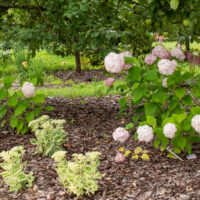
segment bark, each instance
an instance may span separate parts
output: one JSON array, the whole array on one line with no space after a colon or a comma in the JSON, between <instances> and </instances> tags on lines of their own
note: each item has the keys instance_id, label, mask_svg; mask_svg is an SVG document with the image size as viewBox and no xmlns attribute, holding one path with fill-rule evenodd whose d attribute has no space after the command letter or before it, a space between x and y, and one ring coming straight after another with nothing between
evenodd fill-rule
<instances>
[{"instance_id":1,"label":"bark","mask_svg":"<svg viewBox=\"0 0 200 200\"><path fill-rule=\"evenodd\" d=\"M81 73L81 65L80 56L80 52L78 51L75 52L76 68L76 72Z\"/></svg>"},{"instance_id":2,"label":"bark","mask_svg":"<svg viewBox=\"0 0 200 200\"><path fill-rule=\"evenodd\" d=\"M190 49L190 42L188 36L185 40L186 50L189 51Z\"/></svg>"}]
</instances>

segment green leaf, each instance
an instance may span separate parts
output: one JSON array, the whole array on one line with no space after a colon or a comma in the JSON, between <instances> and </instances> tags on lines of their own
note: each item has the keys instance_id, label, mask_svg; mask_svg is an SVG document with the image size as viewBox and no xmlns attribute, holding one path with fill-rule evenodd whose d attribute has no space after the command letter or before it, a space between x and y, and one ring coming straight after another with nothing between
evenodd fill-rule
<instances>
[{"instance_id":1,"label":"green leaf","mask_svg":"<svg viewBox=\"0 0 200 200\"><path fill-rule=\"evenodd\" d=\"M1 88L0 91L0 100L1 100L7 97L8 95L7 89L6 91L4 88Z\"/></svg>"},{"instance_id":2,"label":"green leaf","mask_svg":"<svg viewBox=\"0 0 200 200\"><path fill-rule=\"evenodd\" d=\"M175 95L180 99L185 95L186 89L187 88L179 88L175 90Z\"/></svg>"},{"instance_id":3,"label":"green leaf","mask_svg":"<svg viewBox=\"0 0 200 200\"><path fill-rule=\"evenodd\" d=\"M18 99L16 92L14 95L9 98L8 98L7 102L10 107L15 107L17 105Z\"/></svg>"},{"instance_id":4,"label":"green leaf","mask_svg":"<svg viewBox=\"0 0 200 200\"><path fill-rule=\"evenodd\" d=\"M38 144L37 140L36 140L32 138L33 139L30 139L31 144L36 145Z\"/></svg>"},{"instance_id":5,"label":"green leaf","mask_svg":"<svg viewBox=\"0 0 200 200\"><path fill-rule=\"evenodd\" d=\"M132 117L132 121L136 123L138 122L140 116L139 115L135 115Z\"/></svg>"},{"instance_id":6,"label":"green leaf","mask_svg":"<svg viewBox=\"0 0 200 200\"><path fill-rule=\"evenodd\" d=\"M0 118L3 118L7 111L7 108L5 106L1 106L3 107L0 107Z\"/></svg>"},{"instance_id":7,"label":"green leaf","mask_svg":"<svg viewBox=\"0 0 200 200\"><path fill-rule=\"evenodd\" d=\"M45 97L44 95L40 94L37 95L32 98L32 101L36 103L37 104L44 103Z\"/></svg>"},{"instance_id":8,"label":"green leaf","mask_svg":"<svg viewBox=\"0 0 200 200\"><path fill-rule=\"evenodd\" d=\"M200 107L198 106L199 107L195 107L191 108L191 111L192 115L200 114Z\"/></svg>"},{"instance_id":9,"label":"green leaf","mask_svg":"<svg viewBox=\"0 0 200 200\"><path fill-rule=\"evenodd\" d=\"M179 124L184 121L187 117L188 116L184 113L180 114L173 114L171 118L174 122L175 121Z\"/></svg>"},{"instance_id":10,"label":"green leaf","mask_svg":"<svg viewBox=\"0 0 200 200\"><path fill-rule=\"evenodd\" d=\"M141 78L141 68L139 67L133 66L135 67L130 68L128 71L128 75L126 79L126 81L139 81Z\"/></svg>"},{"instance_id":11,"label":"green leaf","mask_svg":"<svg viewBox=\"0 0 200 200\"><path fill-rule=\"evenodd\" d=\"M55 109L51 106L47 106L46 105L45 110L50 111L54 110Z\"/></svg>"},{"instance_id":12,"label":"green leaf","mask_svg":"<svg viewBox=\"0 0 200 200\"><path fill-rule=\"evenodd\" d=\"M133 94L133 98L134 102L136 102L142 98L145 94L145 89L141 87L137 87L136 89L135 87Z\"/></svg>"},{"instance_id":13,"label":"green leaf","mask_svg":"<svg viewBox=\"0 0 200 200\"><path fill-rule=\"evenodd\" d=\"M162 147L164 150L167 146L169 142L169 139L165 137L165 138L162 139Z\"/></svg>"},{"instance_id":14,"label":"green leaf","mask_svg":"<svg viewBox=\"0 0 200 200\"><path fill-rule=\"evenodd\" d=\"M182 103L185 105L189 106L193 105L193 101L191 96L190 95L186 95L182 100Z\"/></svg>"},{"instance_id":15,"label":"green leaf","mask_svg":"<svg viewBox=\"0 0 200 200\"><path fill-rule=\"evenodd\" d=\"M191 154L192 153L192 149L191 145L187 144L186 145L186 150L188 154Z\"/></svg>"},{"instance_id":16,"label":"green leaf","mask_svg":"<svg viewBox=\"0 0 200 200\"><path fill-rule=\"evenodd\" d=\"M152 126L154 129L156 127L157 123L155 118L151 116L147 116L146 119L147 117L147 121L148 125Z\"/></svg>"},{"instance_id":17,"label":"green leaf","mask_svg":"<svg viewBox=\"0 0 200 200\"><path fill-rule=\"evenodd\" d=\"M34 113L32 112L27 112L25 118L27 122L29 122L33 120L34 120Z\"/></svg>"},{"instance_id":18,"label":"green leaf","mask_svg":"<svg viewBox=\"0 0 200 200\"><path fill-rule=\"evenodd\" d=\"M175 99L171 99L169 102L169 109L170 111L176 108L177 105L179 105L179 101Z\"/></svg>"},{"instance_id":19,"label":"green leaf","mask_svg":"<svg viewBox=\"0 0 200 200\"><path fill-rule=\"evenodd\" d=\"M152 98L152 102L153 101L157 103L165 104L165 102L167 98L166 93L162 91L158 90L157 92L153 94Z\"/></svg>"},{"instance_id":20,"label":"green leaf","mask_svg":"<svg viewBox=\"0 0 200 200\"><path fill-rule=\"evenodd\" d=\"M87 166L84 168L87 173L91 173L92 172L92 168L89 166Z\"/></svg>"},{"instance_id":21,"label":"green leaf","mask_svg":"<svg viewBox=\"0 0 200 200\"><path fill-rule=\"evenodd\" d=\"M14 114L11 116L11 119L10 124L12 128L15 128L17 126L18 120Z\"/></svg>"},{"instance_id":22,"label":"green leaf","mask_svg":"<svg viewBox=\"0 0 200 200\"><path fill-rule=\"evenodd\" d=\"M148 81L154 81L158 79L158 75L157 70L151 70L149 71L144 74L144 78Z\"/></svg>"},{"instance_id":23,"label":"green leaf","mask_svg":"<svg viewBox=\"0 0 200 200\"><path fill-rule=\"evenodd\" d=\"M17 134L20 132L24 125L24 124L23 120L19 120L17 126Z\"/></svg>"},{"instance_id":24,"label":"green leaf","mask_svg":"<svg viewBox=\"0 0 200 200\"><path fill-rule=\"evenodd\" d=\"M177 139L177 143L179 147L180 147L183 151L186 145L186 138L179 136Z\"/></svg>"},{"instance_id":25,"label":"green leaf","mask_svg":"<svg viewBox=\"0 0 200 200\"><path fill-rule=\"evenodd\" d=\"M161 142L161 140L160 139L156 139L154 142L154 147L157 148L158 148Z\"/></svg>"},{"instance_id":26,"label":"green leaf","mask_svg":"<svg viewBox=\"0 0 200 200\"><path fill-rule=\"evenodd\" d=\"M145 115L148 116L155 116L158 111L158 106L156 104L152 103L145 103Z\"/></svg>"},{"instance_id":27,"label":"green leaf","mask_svg":"<svg viewBox=\"0 0 200 200\"><path fill-rule=\"evenodd\" d=\"M179 0L171 0L170 3L170 7L174 10L176 10L178 8L179 4Z\"/></svg>"},{"instance_id":28,"label":"green leaf","mask_svg":"<svg viewBox=\"0 0 200 200\"><path fill-rule=\"evenodd\" d=\"M195 75L191 74L193 73L187 72L183 74L181 78L183 82L184 81L187 80L193 77Z\"/></svg>"},{"instance_id":29,"label":"green leaf","mask_svg":"<svg viewBox=\"0 0 200 200\"><path fill-rule=\"evenodd\" d=\"M126 125L125 129L127 130L131 130L134 126L134 124L132 123L130 123Z\"/></svg>"},{"instance_id":30,"label":"green leaf","mask_svg":"<svg viewBox=\"0 0 200 200\"><path fill-rule=\"evenodd\" d=\"M25 111L27 107L25 103L21 102L16 106L15 111L15 116L17 116L21 114Z\"/></svg>"},{"instance_id":31,"label":"green leaf","mask_svg":"<svg viewBox=\"0 0 200 200\"><path fill-rule=\"evenodd\" d=\"M10 88L11 87L13 82L15 78L11 76L5 76L3 80L3 83L6 88Z\"/></svg>"},{"instance_id":32,"label":"green leaf","mask_svg":"<svg viewBox=\"0 0 200 200\"><path fill-rule=\"evenodd\" d=\"M181 151L178 147L174 147L173 150L174 153L179 154L181 153Z\"/></svg>"}]
</instances>

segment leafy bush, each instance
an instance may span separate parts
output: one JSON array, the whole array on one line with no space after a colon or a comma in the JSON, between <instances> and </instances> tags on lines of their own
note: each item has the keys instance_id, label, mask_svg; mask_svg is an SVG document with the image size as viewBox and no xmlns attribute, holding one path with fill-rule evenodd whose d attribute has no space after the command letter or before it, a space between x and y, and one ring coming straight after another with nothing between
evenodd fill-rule
<instances>
[{"instance_id":1,"label":"leafy bush","mask_svg":"<svg viewBox=\"0 0 200 200\"><path fill-rule=\"evenodd\" d=\"M131 106L136 109L135 114L133 117L134 126L137 126L140 122L140 127L134 137L137 138L141 141L145 141L141 138L150 138L151 131L147 132L146 129L150 130L151 127L156 138L153 145L157 148L161 145L161 150L164 150L168 145L172 145L174 153L179 153L186 150L188 154L191 154L192 147L192 143L200 141L199 134L192 128L191 121L195 115L200 114L200 107L197 107L194 100L200 98L200 80L199 76L188 71L183 71L181 62L177 67L171 65L171 63L178 63L164 59L158 64L159 68L159 73L157 67L157 63L147 66L142 60L138 60L134 58L126 58L127 63L134 63L133 67L129 69L125 84L118 86L117 89L124 97L120 100L121 110L122 112L128 108L127 104L128 100L131 100ZM172 72L168 71L166 75L163 75L164 71L161 67L166 67L169 63L173 69ZM188 81L197 83L192 87L187 84ZM142 135L138 138L138 134L146 134L142 136Z\"/></svg>"},{"instance_id":2,"label":"leafy bush","mask_svg":"<svg viewBox=\"0 0 200 200\"><path fill-rule=\"evenodd\" d=\"M49 118L49 116L45 115L43 115L43 116L37 119L30 122L29 125L29 126L35 134L37 139L38 140L32 139L31 138L31 142L33 145L37 145L36 152L37 153L41 153L45 156L52 156L54 152L62 150L62 146L61 148L62 143L66 141L65 136L66 138L67 134L63 129L63 124L67 121L63 120L54 120Z\"/></svg>"},{"instance_id":3,"label":"leafy bush","mask_svg":"<svg viewBox=\"0 0 200 200\"><path fill-rule=\"evenodd\" d=\"M17 193L21 188L27 186L27 187L31 187L34 180L34 177L32 172L28 174L26 174L24 173L26 162L24 163L22 162L23 156L25 152L23 146L16 146L18 147L14 147L9 151L4 151L0 153L0 157L2 157L4 161L5 162L0 164L0 165L5 171L1 173L1 175L3 178L6 184L10 187L10 191L13 191Z\"/></svg>"},{"instance_id":4,"label":"leafy bush","mask_svg":"<svg viewBox=\"0 0 200 200\"><path fill-rule=\"evenodd\" d=\"M97 168L99 165L99 159L100 153L98 152L89 152L85 154L87 155L79 154L73 154L73 162L69 162L65 160L65 151L58 151L53 154L52 158L56 161L55 167L60 179L61 185L62 183L64 187L68 189L68 192L76 194L78 196L93 194L98 190L98 184L96 180L101 178L101 175Z\"/></svg>"},{"instance_id":5,"label":"leafy bush","mask_svg":"<svg viewBox=\"0 0 200 200\"><path fill-rule=\"evenodd\" d=\"M3 127L7 121L8 122L9 122L11 128L15 129L16 127L17 131L17 134L21 133L22 134L26 133L28 130L28 126L27 126L30 121L34 120L35 117L39 115L44 106L41 105L41 103L44 103L45 96L41 94L39 94L29 98L23 98L25 97L21 90L14 90L12 89L12 85L15 79L14 77L9 74L3 74L1 68L0 70L0 78L2 78L2 86L0 89L0 126ZM49 106L44 107L48 110L52 110L53 108Z\"/></svg>"}]
</instances>

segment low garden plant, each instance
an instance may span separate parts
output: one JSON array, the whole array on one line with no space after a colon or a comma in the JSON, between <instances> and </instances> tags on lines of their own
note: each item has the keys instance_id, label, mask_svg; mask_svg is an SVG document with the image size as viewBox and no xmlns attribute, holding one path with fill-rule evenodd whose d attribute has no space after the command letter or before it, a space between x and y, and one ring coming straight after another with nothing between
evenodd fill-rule
<instances>
[{"instance_id":1,"label":"low garden plant","mask_svg":"<svg viewBox=\"0 0 200 200\"><path fill-rule=\"evenodd\" d=\"M4 75L3 70L0 69L0 77L2 81L2 84L0 88L0 126L3 127L7 121L9 123L10 127L17 130L17 134L21 133L22 134L26 133L28 130L28 123L33 120L34 120L35 117L39 115L42 109L50 110L54 109L50 106L43 106L42 103L44 103L45 97L43 94L36 94L35 96L35 87L32 83L26 82L20 90L16 90L12 88L12 85L16 78L12 76L9 74L5 74Z\"/></svg>"},{"instance_id":2,"label":"low garden plant","mask_svg":"<svg viewBox=\"0 0 200 200\"><path fill-rule=\"evenodd\" d=\"M45 115L44 115L39 118L28 123L30 124L28 125L35 134L36 138L37 139L31 139L31 142L32 144L37 146L36 148L36 152L34 153L42 153L44 157L45 156L51 156L57 151L58 151L62 150L62 146L61 146L66 140L67 133L64 131L63 126L64 125L66 121L64 120L54 120L49 118L49 116Z\"/></svg>"},{"instance_id":3,"label":"low garden plant","mask_svg":"<svg viewBox=\"0 0 200 200\"><path fill-rule=\"evenodd\" d=\"M0 174L5 182L10 188L10 191L13 191L17 193L21 188L26 187L31 187L34 180L33 172L31 172L28 174L25 173L26 162L22 162L23 156L25 152L23 146L15 146L17 147L13 147L10 151L4 151L0 153L0 157L2 158L4 162L0 163L0 165L4 170L4 171L0 173Z\"/></svg>"},{"instance_id":4,"label":"low garden plant","mask_svg":"<svg viewBox=\"0 0 200 200\"><path fill-rule=\"evenodd\" d=\"M65 158L66 151L58 151L53 154L52 158L56 161L55 166L60 179L61 184L67 189L69 193L73 193L78 196L94 194L98 189L98 184L97 180L101 178L102 176L98 170L97 168L99 165L99 159L100 153L98 152L89 152L84 155L82 154L73 154L73 162L71 161L67 161Z\"/></svg>"}]
</instances>

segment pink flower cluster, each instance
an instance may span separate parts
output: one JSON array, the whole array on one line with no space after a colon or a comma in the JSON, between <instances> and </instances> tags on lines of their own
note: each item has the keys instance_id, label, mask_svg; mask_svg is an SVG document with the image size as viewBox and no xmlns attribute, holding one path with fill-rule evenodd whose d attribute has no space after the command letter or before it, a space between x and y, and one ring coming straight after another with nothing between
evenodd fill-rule
<instances>
[{"instance_id":1,"label":"pink flower cluster","mask_svg":"<svg viewBox=\"0 0 200 200\"><path fill-rule=\"evenodd\" d=\"M156 46L152 51L152 54L156 56L157 57L161 58L162 59L170 59L171 57L171 53L160 45Z\"/></svg>"},{"instance_id":2,"label":"pink flower cluster","mask_svg":"<svg viewBox=\"0 0 200 200\"><path fill-rule=\"evenodd\" d=\"M111 87L113 84L115 80L113 79L115 78L109 78L105 80L105 84L107 87Z\"/></svg>"},{"instance_id":3,"label":"pink flower cluster","mask_svg":"<svg viewBox=\"0 0 200 200\"><path fill-rule=\"evenodd\" d=\"M179 48L174 48L176 49L171 50L171 56L176 58L180 61L184 61L186 57L185 56L184 52Z\"/></svg>"},{"instance_id":4,"label":"pink flower cluster","mask_svg":"<svg viewBox=\"0 0 200 200\"><path fill-rule=\"evenodd\" d=\"M151 54L146 56L144 61L146 64L151 65L157 60L157 57L155 55Z\"/></svg>"},{"instance_id":5,"label":"pink flower cluster","mask_svg":"<svg viewBox=\"0 0 200 200\"><path fill-rule=\"evenodd\" d=\"M127 57L132 57L132 54L131 53L127 51L128 52L124 52L119 54L112 52L107 55L104 60L104 65L107 71L111 73L118 73L122 71L123 70L127 70L131 68L132 66L132 64L126 64L124 58Z\"/></svg>"},{"instance_id":6,"label":"pink flower cluster","mask_svg":"<svg viewBox=\"0 0 200 200\"><path fill-rule=\"evenodd\" d=\"M115 157L115 162L120 163L120 162L124 162L125 158L125 157L122 153L118 152L117 153Z\"/></svg>"},{"instance_id":7,"label":"pink flower cluster","mask_svg":"<svg viewBox=\"0 0 200 200\"><path fill-rule=\"evenodd\" d=\"M114 140L119 142L124 143L129 137L130 136L128 131L124 128L120 127L118 127L113 133L112 135Z\"/></svg>"}]
</instances>

